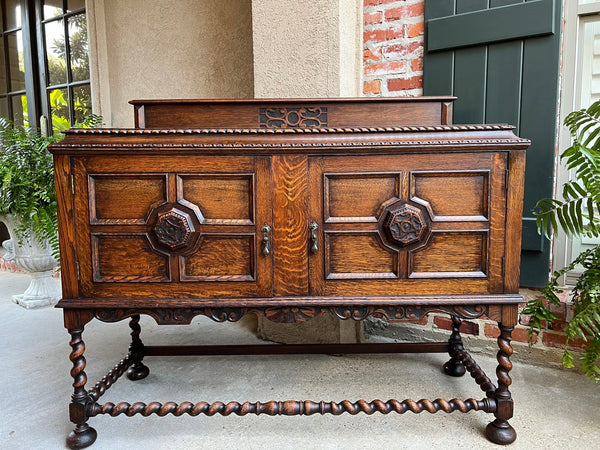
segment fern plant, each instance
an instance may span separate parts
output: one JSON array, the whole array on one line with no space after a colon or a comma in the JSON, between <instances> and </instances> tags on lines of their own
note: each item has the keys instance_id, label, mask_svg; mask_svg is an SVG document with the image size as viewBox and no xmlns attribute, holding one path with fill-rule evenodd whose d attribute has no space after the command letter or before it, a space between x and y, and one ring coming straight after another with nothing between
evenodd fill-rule
<instances>
[{"instance_id":1,"label":"fern plant","mask_svg":"<svg viewBox=\"0 0 600 450\"><path fill-rule=\"evenodd\" d=\"M568 169L573 171L573 179L563 185L562 199L543 199L537 203L535 212L539 231L549 234L550 230L561 228L568 235L575 237L586 236L595 238L600 237L600 101L596 101L588 108L570 113L564 121L573 138L573 144L561 154L561 160L565 161ZM583 267L583 271L570 295L574 309L574 315L566 329L567 342L563 356L564 367L574 367L573 355L568 349L568 344L578 337L585 341L584 351L580 358L584 373L595 382L600 382L600 368L598 364L600 357L600 246L582 252L569 266L553 273L551 279L542 290L543 297L550 303L559 306L560 300L557 295L562 292L558 282L562 276L576 267ZM531 315L529 332L531 337L535 330L540 330L544 321L551 325L558 317L549 310L542 298L537 298L528 302L522 313Z\"/></svg>"},{"instance_id":2,"label":"fern plant","mask_svg":"<svg viewBox=\"0 0 600 450\"><path fill-rule=\"evenodd\" d=\"M57 209L52 156L47 150L48 145L63 138L57 131L53 136L48 137L40 134L37 130L15 125L6 119L0 118L0 216L12 215L20 225L16 231L19 241L24 238L30 227L33 231L33 237L41 243L48 241L52 249L53 255L58 259ZM101 124L100 116L90 115L78 127L89 127Z\"/></svg>"}]
</instances>

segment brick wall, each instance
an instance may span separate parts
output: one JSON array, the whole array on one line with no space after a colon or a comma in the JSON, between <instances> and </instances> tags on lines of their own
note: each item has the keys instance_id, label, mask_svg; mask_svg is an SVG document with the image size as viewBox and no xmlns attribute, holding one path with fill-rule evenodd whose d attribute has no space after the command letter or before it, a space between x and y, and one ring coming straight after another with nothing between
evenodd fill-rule
<instances>
[{"instance_id":1,"label":"brick wall","mask_svg":"<svg viewBox=\"0 0 600 450\"><path fill-rule=\"evenodd\" d=\"M363 93L367 96L415 96L422 95L423 74L424 18L424 0L364 0L364 17L363 52L364 72Z\"/></svg>"},{"instance_id":2,"label":"brick wall","mask_svg":"<svg viewBox=\"0 0 600 450\"><path fill-rule=\"evenodd\" d=\"M420 96L423 92L424 14L424 0L364 0L363 67L364 73L363 92L364 96ZM543 348L564 348L566 338L564 331L567 321L573 312L564 304L554 312L560 317L551 328L547 328L533 338L535 343L534 347ZM461 331L465 334L485 339L495 338L500 334L496 323L486 320L464 321ZM410 327L423 327L432 332L450 333L451 319L438 315L432 315L410 325ZM520 323L513 332L513 341L527 343L528 318L521 316ZM584 341L575 341L572 346L575 351L584 345ZM534 291L523 291L526 297L540 295Z\"/></svg>"}]
</instances>

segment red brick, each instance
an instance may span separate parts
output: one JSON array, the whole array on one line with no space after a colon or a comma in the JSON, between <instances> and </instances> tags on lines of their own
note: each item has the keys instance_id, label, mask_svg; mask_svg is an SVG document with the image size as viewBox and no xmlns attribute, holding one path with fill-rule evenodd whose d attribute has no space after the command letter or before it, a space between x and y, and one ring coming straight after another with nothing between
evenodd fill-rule
<instances>
[{"instance_id":1,"label":"red brick","mask_svg":"<svg viewBox=\"0 0 600 450\"><path fill-rule=\"evenodd\" d=\"M378 63L364 66L364 73L366 76L379 75L385 75L406 73L407 69L407 61L392 61L388 62Z\"/></svg>"},{"instance_id":2,"label":"red brick","mask_svg":"<svg viewBox=\"0 0 600 450\"><path fill-rule=\"evenodd\" d=\"M364 5L365 7L372 6L389 3L398 0L364 0Z\"/></svg>"},{"instance_id":3,"label":"red brick","mask_svg":"<svg viewBox=\"0 0 600 450\"><path fill-rule=\"evenodd\" d=\"M417 56L421 56L423 53L423 43L419 41L415 41L408 43L402 43L390 45L383 47L382 53L386 58L391 59L400 59L406 56L414 53L416 57Z\"/></svg>"},{"instance_id":4,"label":"red brick","mask_svg":"<svg viewBox=\"0 0 600 450\"><path fill-rule=\"evenodd\" d=\"M401 78L388 80L387 86L389 91L400 91L413 89L422 88L423 84L423 76L416 76L411 78L405 79Z\"/></svg>"},{"instance_id":5,"label":"red brick","mask_svg":"<svg viewBox=\"0 0 600 450\"><path fill-rule=\"evenodd\" d=\"M381 92L381 80L376 79L378 80L365 81L363 85L363 93L366 94L380 94Z\"/></svg>"},{"instance_id":6,"label":"red brick","mask_svg":"<svg viewBox=\"0 0 600 450\"><path fill-rule=\"evenodd\" d=\"M416 22L418 23L413 23L408 25L407 31L407 35L410 39L411 38L425 34L424 33L424 22Z\"/></svg>"},{"instance_id":7,"label":"red brick","mask_svg":"<svg viewBox=\"0 0 600 450\"><path fill-rule=\"evenodd\" d=\"M406 322L408 323L422 325L426 325L428 322L428 316L426 315L424 315L419 319L408 321Z\"/></svg>"},{"instance_id":8,"label":"red brick","mask_svg":"<svg viewBox=\"0 0 600 450\"><path fill-rule=\"evenodd\" d=\"M484 327L484 333L486 337L495 338L497 338L500 334L500 329L495 325L486 323Z\"/></svg>"},{"instance_id":9,"label":"red brick","mask_svg":"<svg viewBox=\"0 0 600 450\"><path fill-rule=\"evenodd\" d=\"M529 342L528 327L516 327L513 331L511 335L511 340L519 342ZM497 338L500 334L500 329L494 324L486 323L484 329L484 333L486 337ZM538 339L538 334L534 333L532 336L532 343L536 343Z\"/></svg>"},{"instance_id":10,"label":"red brick","mask_svg":"<svg viewBox=\"0 0 600 450\"><path fill-rule=\"evenodd\" d=\"M562 302L559 306L555 306L552 302L548 302L547 306L549 311L555 314L559 317L560 320L566 320L566 305Z\"/></svg>"},{"instance_id":11,"label":"red brick","mask_svg":"<svg viewBox=\"0 0 600 450\"><path fill-rule=\"evenodd\" d=\"M363 39L364 43L371 42L378 42L391 40L399 38L404 37L404 25L399 27L393 27L389 28L366 31L363 34Z\"/></svg>"},{"instance_id":12,"label":"red brick","mask_svg":"<svg viewBox=\"0 0 600 450\"><path fill-rule=\"evenodd\" d=\"M479 335L479 325L476 323L465 321L463 321L459 330L462 333L466 334ZM434 325L441 329L447 330L451 330L452 320L449 318L441 316L435 316L434 319Z\"/></svg>"},{"instance_id":13,"label":"red brick","mask_svg":"<svg viewBox=\"0 0 600 450\"><path fill-rule=\"evenodd\" d=\"M568 325L566 321L560 320L554 320L550 326L547 328L554 331L564 332L567 326Z\"/></svg>"},{"instance_id":14,"label":"red brick","mask_svg":"<svg viewBox=\"0 0 600 450\"><path fill-rule=\"evenodd\" d=\"M542 336L542 341L545 346L556 348L564 348L566 341L566 335L563 333L554 333L545 331Z\"/></svg>"},{"instance_id":15,"label":"red brick","mask_svg":"<svg viewBox=\"0 0 600 450\"><path fill-rule=\"evenodd\" d=\"M365 49L363 52L363 60L364 62L371 61L376 61L380 60L382 56L381 50L380 46L376 48L372 49Z\"/></svg>"},{"instance_id":16,"label":"red brick","mask_svg":"<svg viewBox=\"0 0 600 450\"><path fill-rule=\"evenodd\" d=\"M377 12L373 13L365 13L363 17L364 23L366 25L370 25L374 24L379 23L382 21L382 12Z\"/></svg>"},{"instance_id":17,"label":"red brick","mask_svg":"<svg viewBox=\"0 0 600 450\"><path fill-rule=\"evenodd\" d=\"M524 327L516 327L513 331L511 337L513 341L520 342L528 343L529 341L528 328ZM534 344L538 341L538 333L534 332L532 336L531 342Z\"/></svg>"},{"instance_id":18,"label":"red brick","mask_svg":"<svg viewBox=\"0 0 600 450\"><path fill-rule=\"evenodd\" d=\"M386 21L392 21L408 17L412 17L419 16L424 14L424 2L414 4L410 5L405 5L398 7L389 9L385 11L385 17Z\"/></svg>"},{"instance_id":19,"label":"red brick","mask_svg":"<svg viewBox=\"0 0 600 450\"><path fill-rule=\"evenodd\" d=\"M530 322L532 316L530 315L521 314L519 320L519 324L526 326L528 326Z\"/></svg>"},{"instance_id":20,"label":"red brick","mask_svg":"<svg viewBox=\"0 0 600 450\"><path fill-rule=\"evenodd\" d=\"M423 60L422 58L419 58L411 60L411 70L415 72L423 71Z\"/></svg>"}]
</instances>

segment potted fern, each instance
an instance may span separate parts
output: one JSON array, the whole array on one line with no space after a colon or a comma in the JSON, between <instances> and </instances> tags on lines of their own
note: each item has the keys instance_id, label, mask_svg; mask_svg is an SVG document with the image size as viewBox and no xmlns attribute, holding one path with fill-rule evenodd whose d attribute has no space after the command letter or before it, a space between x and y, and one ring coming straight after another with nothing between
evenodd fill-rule
<instances>
[{"instance_id":1,"label":"potted fern","mask_svg":"<svg viewBox=\"0 0 600 450\"><path fill-rule=\"evenodd\" d=\"M535 205L539 231L548 233L551 228L560 228L568 235L574 237L586 236L595 238L600 237L600 101L596 101L588 108L573 112L566 117L565 122L573 138L573 144L561 154L561 160L565 161L568 169L573 171L573 179L563 185L562 200L552 199L542 199ZM580 253L569 266L553 273L550 280L542 290L543 297L550 303L559 306L561 301L557 295L563 292L559 285L559 281L562 276L576 267L582 267L583 271L569 295L573 304L574 316L569 322L566 329L567 341L563 355L563 363L565 367L574 367L574 358L567 345L578 337L585 341L584 351L580 357L582 369L589 378L596 382L600 382L600 266L600 245ZM549 310L542 297L528 302L522 313L531 315L530 324L530 337L535 330L540 330L545 320L550 326L558 317Z\"/></svg>"},{"instance_id":2,"label":"potted fern","mask_svg":"<svg viewBox=\"0 0 600 450\"><path fill-rule=\"evenodd\" d=\"M33 129L15 125L0 117L0 220L6 224L11 238L8 247L17 266L31 273L32 279L25 293L12 297L17 303L27 308L32 308L54 304L61 298L60 287L52 277L58 261L57 209L52 156L47 150L48 145L63 138L58 129L50 138ZM102 119L91 114L80 126L86 127L99 125Z\"/></svg>"}]
</instances>

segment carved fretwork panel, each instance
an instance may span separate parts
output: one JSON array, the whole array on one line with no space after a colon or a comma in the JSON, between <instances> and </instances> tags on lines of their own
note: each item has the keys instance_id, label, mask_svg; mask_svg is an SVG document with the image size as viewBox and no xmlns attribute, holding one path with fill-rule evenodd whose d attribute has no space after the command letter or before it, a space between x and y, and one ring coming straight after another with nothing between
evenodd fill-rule
<instances>
[{"instance_id":1,"label":"carved fretwork panel","mask_svg":"<svg viewBox=\"0 0 600 450\"><path fill-rule=\"evenodd\" d=\"M312 106L310 107L281 107L259 108L259 122L261 128L314 128L327 127L327 107L322 107Z\"/></svg>"},{"instance_id":2,"label":"carved fretwork panel","mask_svg":"<svg viewBox=\"0 0 600 450\"><path fill-rule=\"evenodd\" d=\"M488 308L484 305L452 305L412 306L390 305L360 306L313 306L263 307L211 308L141 308L131 309L123 308L94 310L94 316L103 322L115 322L130 317L135 314L146 314L154 318L158 324L189 324L195 316L203 315L217 322L234 322L238 321L247 314L253 314L264 317L274 322L283 323L301 323L327 313L331 314L343 320L355 320L360 321L370 316L396 321L409 321L416 320L432 312L447 313L463 319L476 319L487 314Z\"/></svg>"}]
</instances>

